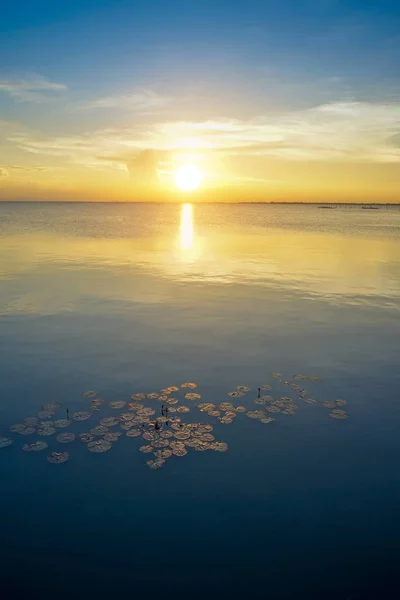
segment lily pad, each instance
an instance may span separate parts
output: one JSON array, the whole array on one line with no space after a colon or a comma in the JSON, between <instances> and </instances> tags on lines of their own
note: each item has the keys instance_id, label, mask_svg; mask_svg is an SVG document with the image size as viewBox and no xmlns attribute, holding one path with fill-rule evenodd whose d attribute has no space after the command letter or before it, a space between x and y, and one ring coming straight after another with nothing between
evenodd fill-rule
<instances>
[{"instance_id":1,"label":"lily pad","mask_svg":"<svg viewBox=\"0 0 400 600\"><path fill-rule=\"evenodd\" d=\"M164 460L172 456L172 450L168 449L170 448L165 448L163 449L162 449L154 451L154 455L158 458L164 459Z\"/></svg>"},{"instance_id":2,"label":"lily pad","mask_svg":"<svg viewBox=\"0 0 400 600\"><path fill-rule=\"evenodd\" d=\"M70 443L74 441L76 437L74 433L70 432L66 433L63 433L56 436L56 440L60 443Z\"/></svg>"},{"instance_id":3,"label":"lily pad","mask_svg":"<svg viewBox=\"0 0 400 600\"><path fill-rule=\"evenodd\" d=\"M36 430L34 427L28 426L26 428L18 432L21 435L32 435Z\"/></svg>"},{"instance_id":4,"label":"lily pad","mask_svg":"<svg viewBox=\"0 0 400 600\"><path fill-rule=\"evenodd\" d=\"M57 420L54 422L54 426L57 428L64 428L69 427L72 423L72 421L65 419L60 419L62 420Z\"/></svg>"},{"instance_id":5,"label":"lily pad","mask_svg":"<svg viewBox=\"0 0 400 600\"><path fill-rule=\"evenodd\" d=\"M141 446L139 449L139 451L146 454L146 453L150 453L153 452L153 447L151 445L147 445L145 446Z\"/></svg>"},{"instance_id":6,"label":"lily pad","mask_svg":"<svg viewBox=\"0 0 400 600\"><path fill-rule=\"evenodd\" d=\"M67 452L52 452L47 458L48 461L53 464L58 464L65 463L69 458L69 453Z\"/></svg>"},{"instance_id":7,"label":"lily pad","mask_svg":"<svg viewBox=\"0 0 400 600\"><path fill-rule=\"evenodd\" d=\"M112 446L112 445L109 441L103 439L99 440L98 440L88 443L87 447L89 451L93 453L103 453L110 450Z\"/></svg>"},{"instance_id":8,"label":"lily pad","mask_svg":"<svg viewBox=\"0 0 400 600\"><path fill-rule=\"evenodd\" d=\"M101 425L98 426L89 430L89 433L95 436L102 436L109 432L109 428Z\"/></svg>"},{"instance_id":9,"label":"lily pad","mask_svg":"<svg viewBox=\"0 0 400 600\"><path fill-rule=\"evenodd\" d=\"M9 430L14 433L19 433L24 430L26 429L27 425L25 424L14 424L9 427Z\"/></svg>"},{"instance_id":10,"label":"lily pad","mask_svg":"<svg viewBox=\"0 0 400 600\"><path fill-rule=\"evenodd\" d=\"M100 424L103 426L108 427L114 427L118 425L120 423L119 418L113 417L105 417L100 420Z\"/></svg>"},{"instance_id":11,"label":"lily pad","mask_svg":"<svg viewBox=\"0 0 400 600\"><path fill-rule=\"evenodd\" d=\"M141 436L141 430L137 428L132 428L127 431L126 436L134 438L137 437Z\"/></svg>"},{"instance_id":12,"label":"lily pad","mask_svg":"<svg viewBox=\"0 0 400 600\"><path fill-rule=\"evenodd\" d=\"M197 384L193 382L186 382L181 385L181 389L182 388L196 389L197 388Z\"/></svg>"},{"instance_id":13,"label":"lily pad","mask_svg":"<svg viewBox=\"0 0 400 600\"><path fill-rule=\"evenodd\" d=\"M249 387L245 386L237 386L237 389L239 392L246 393L252 390Z\"/></svg>"},{"instance_id":14,"label":"lily pad","mask_svg":"<svg viewBox=\"0 0 400 600\"><path fill-rule=\"evenodd\" d=\"M31 426L35 426L40 424L40 421L38 417L29 417L24 419L24 424L27 425Z\"/></svg>"},{"instance_id":15,"label":"lily pad","mask_svg":"<svg viewBox=\"0 0 400 600\"><path fill-rule=\"evenodd\" d=\"M26 444L22 446L22 450L26 452L38 452L44 450L48 448L48 444L46 442L42 441L37 441L31 444Z\"/></svg>"},{"instance_id":16,"label":"lily pad","mask_svg":"<svg viewBox=\"0 0 400 600\"><path fill-rule=\"evenodd\" d=\"M0 437L0 449L7 447L13 444L13 439L1 436Z\"/></svg>"},{"instance_id":17,"label":"lily pad","mask_svg":"<svg viewBox=\"0 0 400 600\"><path fill-rule=\"evenodd\" d=\"M93 390L90 390L85 392L81 395L85 398L89 399L96 398L97 394L97 391Z\"/></svg>"},{"instance_id":18,"label":"lily pad","mask_svg":"<svg viewBox=\"0 0 400 600\"><path fill-rule=\"evenodd\" d=\"M161 458L157 458L157 459L153 461L151 460L147 461L146 464L150 469L155 470L161 469L164 465L166 461L165 460Z\"/></svg>"},{"instance_id":19,"label":"lily pad","mask_svg":"<svg viewBox=\"0 0 400 600\"><path fill-rule=\"evenodd\" d=\"M339 420L344 420L348 419L348 415L343 411L340 411L340 413L333 411L328 416L331 417L331 418Z\"/></svg>"},{"instance_id":20,"label":"lily pad","mask_svg":"<svg viewBox=\"0 0 400 600\"><path fill-rule=\"evenodd\" d=\"M79 412L74 413L72 418L77 421L84 421L90 418L91 416L91 412L81 411Z\"/></svg>"},{"instance_id":21,"label":"lily pad","mask_svg":"<svg viewBox=\"0 0 400 600\"><path fill-rule=\"evenodd\" d=\"M187 455L188 451L187 452L186 448L178 447L174 447L172 451L175 456L182 457L186 455Z\"/></svg>"},{"instance_id":22,"label":"lily pad","mask_svg":"<svg viewBox=\"0 0 400 600\"><path fill-rule=\"evenodd\" d=\"M113 409L122 409L126 404L126 402L121 400L119 401L111 401L109 404L109 406Z\"/></svg>"},{"instance_id":23,"label":"lily pad","mask_svg":"<svg viewBox=\"0 0 400 600\"><path fill-rule=\"evenodd\" d=\"M88 443L93 441L95 438L95 436L91 434L87 433L83 433L79 435L80 440L84 443Z\"/></svg>"},{"instance_id":24,"label":"lily pad","mask_svg":"<svg viewBox=\"0 0 400 600\"><path fill-rule=\"evenodd\" d=\"M145 399L146 397L147 396L143 393L135 393L131 395L131 399L135 401L141 401Z\"/></svg>"},{"instance_id":25,"label":"lily pad","mask_svg":"<svg viewBox=\"0 0 400 600\"><path fill-rule=\"evenodd\" d=\"M106 434L105 434L103 438L106 441L110 442L114 442L118 441L119 437L116 433L111 432Z\"/></svg>"},{"instance_id":26,"label":"lily pad","mask_svg":"<svg viewBox=\"0 0 400 600\"><path fill-rule=\"evenodd\" d=\"M37 431L37 435L40 436L49 436L53 435L56 431L57 430L53 427L42 427L44 428L39 428Z\"/></svg>"},{"instance_id":27,"label":"lily pad","mask_svg":"<svg viewBox=\"0 0 400 600\"><path fill-rule=\"evenodd\" d=\"M37 413L37 417L41 419L50 419L55 415L55 411L46 410L42 410Z\"/></svg>"},{"instance_id":28,"label":"lily pad","mask_svg":"<svg viewBox=\"0 0 400 600\"><path fill-rule=\"evenodd\" d=\"M60 408L61 408L62 405L60 403L56 402L49 402L51 403L44 404L43 407L42 407L44 411L49 411L53 412Z\"/></svg>"}]
</instances>

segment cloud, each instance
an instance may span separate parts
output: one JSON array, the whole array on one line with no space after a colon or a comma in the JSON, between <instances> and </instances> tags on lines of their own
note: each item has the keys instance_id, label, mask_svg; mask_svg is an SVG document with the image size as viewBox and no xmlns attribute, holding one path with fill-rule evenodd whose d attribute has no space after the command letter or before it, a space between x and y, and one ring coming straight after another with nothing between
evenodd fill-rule
<instances>
[{"instance_id":1,"label":"cloud","mask_svg":"<svg viewBox=\"0 0 400 600\"><path fill-rule=\"evenodd\" d=\"M264 156L289 161L305 161L387 163L400 162L400 150L398 142L400 131L400 103L387 104L355 102L339 102L281 114L263 115L250 120L224 119L195 122L183 121L162 122L150 125L145 123L124 129L105 129L79 135L42 138L31 134L18 134L8 137L8 141L16 145L20 149L33 154L61 157L72 163L98 169L117 169L127 171L133 176L135 172L149 172L158 166L161 161L167 161L175 154L194 153L206 155L217 154L221 156L238 155Z\"/></svg>"},{"instance_id":2,"label":"cloud","mask_svg":"<svg viewBox=\"0 0 400 600\"><path fill-rule=\"evenodd\" d=\"M8 164L6 165L0 165L0 169L4 169L8 171L10 170L25 171L46 171L52 169L52 167L32 166L18 165L12 164Z\"/></svg>"},{"instance_id":3,"label":"cloud","mask_svg":"<svg viewBox=\"0 0 400 600\"><path fill-rule=\"evenodd\" d=\"M9 175L8 171L4 168L0 166L0 179L2 179L8 177Z\"/></svg>"},{"instance_id":4,"label":"cloud","mask_svg":"<svg viewBox=\"0 0 400 600\"><path fill-rule=\"evenodd\" d=\"M51 98L53 94L65 91L68 88L63 84L50 81L41 76L35 76L27 79L13 80L0 80L0 92L2 91L19 101L28 102L40 102L45 101Z\"/></svg>"},{"instance_id":5,"label":"cloud","mask_svg":"<svg viewBox=\"0 0 400 600\"><path fill-rule=\"evenodd\" d=\"M165 107L172 102L172 98L160 95L150 90L143 89L145 90L138 90L130 94L125 94L108 96L86 102L78 105L78 108L82 110L105 109L120 109L141 112L151 113Z\"/></svg>"}]
</instances>

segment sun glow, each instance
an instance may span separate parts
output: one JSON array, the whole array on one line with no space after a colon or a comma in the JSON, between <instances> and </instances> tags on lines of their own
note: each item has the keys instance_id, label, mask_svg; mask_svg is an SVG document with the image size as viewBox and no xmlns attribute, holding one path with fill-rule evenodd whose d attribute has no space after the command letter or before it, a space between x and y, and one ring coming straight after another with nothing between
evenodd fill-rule
<instances>
[{"instance_id":1,"label":"sun glow","mask_svg":"<svg viewBox=\"0 0 400 600\"><path fill-rule=\"evenodd\" d=\"M201 176L200 172L197 168L192 165L184 165L177 170L175 177L176 184L181 190L186 191L191 191L196 189L200 185L201 181Z\"/></svg>"},{"instance_id":2,"label":"sun glow","mask_svg":"<svg viewBox=\"0 0 400 600\"><path fill-rule=\"evenodd\" d=\"M193 219L192 204L183 204L181 210L180 235L180 245L183 250L188 250L192 247L193 243L194 236L193 223Z\"/></svg>"}]
</instances>

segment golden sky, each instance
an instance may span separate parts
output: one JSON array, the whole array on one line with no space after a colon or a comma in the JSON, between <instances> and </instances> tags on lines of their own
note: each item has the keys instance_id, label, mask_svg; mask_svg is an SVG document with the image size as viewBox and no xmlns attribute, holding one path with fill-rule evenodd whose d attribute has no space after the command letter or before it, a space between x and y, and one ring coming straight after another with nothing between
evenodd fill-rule
<instances>
[{"instance_id":1,"label":"golden sky","mask_svg":"<svg viewBox=\"0 0 400 600\"><path fill-rule=\"evenodd\" d=\"M386 14L381 3L375 9L359 11L359 3L348 2L346 8L335 0L305 2L301 9L270 1L249 4L209 2L192 4L183 13L180 3L174 0L167 7L160 1L156 13L145 3L135 10L132 3L83 0L70 6L51 3L35 14L9 8L4 17L5 34L0 42L0 200L141 201L277 201L400 202L400 141L399 14ZM181 193L174 182L177 169L188 163L201 171L202 183L194 193Z\"/></svg>"}]
</instances>

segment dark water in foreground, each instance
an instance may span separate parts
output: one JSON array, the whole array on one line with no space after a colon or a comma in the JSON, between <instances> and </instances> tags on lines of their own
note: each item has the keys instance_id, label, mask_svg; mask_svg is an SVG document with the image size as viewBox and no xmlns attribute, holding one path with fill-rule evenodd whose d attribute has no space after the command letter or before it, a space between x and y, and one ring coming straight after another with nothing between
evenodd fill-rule
<instances>
[{"instance_id":1,"label":"dark water in foreground","mask_svg":"<svg viewBox=\"0 0 400 600\"><path fill-rule=\"evenodd\" d=\"M189 206L0 204L0 434L14 438L14 445L0 450L1 598L26 598L193 597L237 597L331 599L398 598L400 591L397 575L400 541L400 434L400 211L396 209L374 211L346 208L329 211L305 206ZM229 444L227 453L190 451L184 458L172 457L160 471L149 470L138 448L143 442L123 436L107 454L91 454L80 441L64 446L48 436L49 450L69 451L69 463L53 466L46 461L47 452L23 453L21 446L38 438L7 433L8 426L36 413L45 402L59 401L73 413L88 407L80 392L95 388L106 402L188 381L197 381L203 401L217 403L231 400L226 393L239 385L274 384L273 395L293 395L269 375L275 370L289 378L296 372L323 377L322 383L304 383L316 400L348 399L348 420L338 421L328 418L329 410L301 402L295 416L278 415L275 423L264 425L240 414L232 425L214 424L215 437ZM234 402L255 410L254 392ZM205 421L192 402L186 421ZM73 425L76 432L88 430L87 424ZM106 407L96 420L113 412Z\"/></svg>"}]
</instances>

